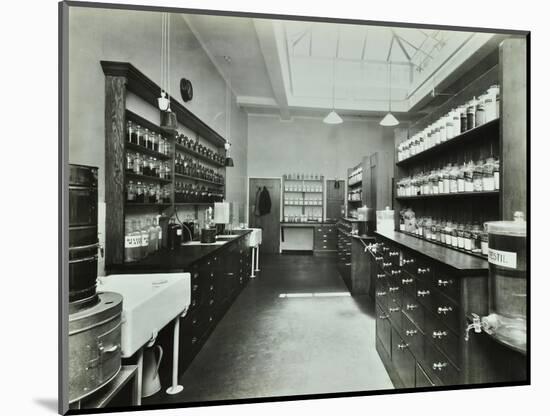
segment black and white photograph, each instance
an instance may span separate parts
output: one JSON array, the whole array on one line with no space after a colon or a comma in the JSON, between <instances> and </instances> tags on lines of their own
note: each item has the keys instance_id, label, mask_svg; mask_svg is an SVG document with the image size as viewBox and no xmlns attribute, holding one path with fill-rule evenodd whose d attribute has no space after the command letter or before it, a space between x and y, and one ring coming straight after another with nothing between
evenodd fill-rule
<instances>
[{"instance_id":1,"label":"black and white photograph","mask_svg":"<svg viewBox=\"0 0 550 416\"><path fill-rule=\"evenodd\" d=\"M525 386L531 384L530 339L530 30L507 29L419 23L203 10L170 7L63 1L59 3L60 138L59 329L59 413L78 414L420 392L428 395L445 390Z\"/></svg>"}]
</instances>

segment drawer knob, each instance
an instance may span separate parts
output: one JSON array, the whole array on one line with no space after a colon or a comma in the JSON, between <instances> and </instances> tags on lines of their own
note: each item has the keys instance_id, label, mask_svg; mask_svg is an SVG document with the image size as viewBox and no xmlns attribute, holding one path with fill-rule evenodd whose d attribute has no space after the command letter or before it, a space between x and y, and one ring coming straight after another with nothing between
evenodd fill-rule
<instances>
[{"instance_id":1,"label":"drawer knob","mask_svg":"<svg viewBox=\"0 0 550 416\"><path fill-rule=\"evenodd\" d=\"M414 259L403 259L403 263L404 265L409 264L410 264L414 263Z\"/></svg>"},{"instance_id":2,"label":"drawer knob","mask_svg":"<svg viewBox=\"0 0 550 416\"><path fill-rule=\"evenodd\" d=\"M390 252L389 255L390 256L392 257L399 256L399 252Z\"/></svg>"},{"instance_id":3,"label":"drawer knob","mask_svg":"<svg viewBox=\"0 0 550 416\"><path fill-rule=\"evenodd\" d=\"M446 315L448 311L449 312L452 312L453 310L453 308L449 306L447 307L438 307L437 312L437 313L441 315L441 314Z\"/></svg>"},{"instance_id":4,"label":"drawer knob","mask_svg":"<svg viewBox=\"0 0 550 416\"><path fill-rule=\"evenodd\" d=\"M376 256L375 259L377 261L382 261L383 259L384 258L380 256Z\"/></svg>"},{"instance_id":5,"label":"drawer knob","mask_svg":"<svg viewBox=\"0 0 550 416\"><path fill-rule=\"evenodd\" d=\"M395 312L399 312L400 309L398 308L391 308L390 306L389 311L389 312L393 313Z\"/></svg>"},{"instance_id":6,"label":"drawer knob","mask_svg":"<svg viewBox=\"0 0 550 416\"><path fill-rule=\"evenodd\" d=\"M435 339L441 339L446 336L447 336L447 331L433 331L432 336Z\"/></svg>"},{"instance_id":7,"label":"drawer knob","mask_svg":"<svg viewBox=\"0 0 550 416\"><path fill-rule=\"evenodd\" d=\"M407 310L411 311L416 309L417 307L418 309L418 305L414 304L407 304L406 307Z\"/></svg>"},{"instance_id":8,"label":"drawer knob","mask_svg":"<svg viewBox=\"0 0 550 416\"><path fill-rule=\"evenodd\" d=\"M391 275L397 275L401 274L401 270L391 270Z\"/></svg>"},{"instance_id":9,"label":"drawer knob","mask_svg":"<svg viewBox=\"0 0 550 416\"><path fill-rule=\"evenodd\" d=\"M380 279L384 278L385 276L385 274L377 274L377 278Z\"/></svg>"},{"instance_id":10,"label":"drawer knob","mask_svg":"<svg viewBox=\"0 0 550 416\"><path fill-rule=\"evenodd\" d=\"M432 370L442 371L443 369L443 368L447 367L448 364L446 362L440 363L442 362L433 363L432 367L434 369Z\"/></svg>"},{"instance_id":11,"label":"drawer knob","mask_svg":"<svg viewBox=\"0 0 550 416\"><path fill-rule=\"evenodd\" d=\"M388 295L387 294L387 292L383 291L378 291L380 292L376 292L376 296L380 297Z\"/></svg>"},{"instance_id":12,"label":"drawer knob","mask_svg":"<svg viewBox=\"0 0 550 416\"><path fill-rule=\"evenodd\" d=\"M419 268L418 267L417 272L420 276L420 274L424 274L429 273L430 269L428 268L422 269L424 268Z\"/></svg>"},{"instance_id":13,"label":"drawer knob","mask_svg":"<svg viewBox=\"0 0 550 416\"><path fill-rule=\"evenodd\" d=\"M388 316L383 314L381 315L379 315L378 318L383 320L384 319L388 319Z\"/></svg>"},{"instance_id":14,"label":"drawer knob","mask_svg":"<svg viewBox=\"0 0 550 416\"><path fill-rule=\"evenodd\" d=\"M403 279L402 280L402 284L408 284L413 283L413 279L411 278L405 278Z\"/></svg>"},{"instance_id":15,"label":"drawer knob","mask_svg":"<svg viewBox=\"0 0 550 416\"><path fill-rule=\"evenodd\" d=\"M383 262L382 265L384 267L389 267L393 264L390 262Z\"/></svg>"},{"instance_id":16,"label":"drawer knob","mask_svg":"<svg viewBox=\"0 0 550 416\"><path fill-rule=\"evenodd\" d=\"M415 329L411 329L413 330L406 330L405 332L407 336L411 336L411 337L417 334L419 332Z\"/></svg>"},{"instance_id":17,"label":"drawer knob","mask_svg":"<svg viewBox=\"0 0 550 416\"><path fill-rule=\"evenodd\" d=\"M421 290L417 291L417 296L420 297L424 297L430 295L430 291L428 290Z\"/></svg>"},{"instance_id":18,"label":"drawer knob","mask_svg":"<svg viewBox=\"0 0 550 416\"><path fill-rule=\"evenodd\" d=\"M444 287L448 286L451 282L447 280L443 280L439 279L437 283L439 287Z\"/></svg>"},{"instance_id":19,"label":"drawer knob","mask_svg":"<svg viewBox=\"0 0 550 416\"><path fill-rule=\"evenodd\" d=\"M401 343L403 344L398 344L397 347L399 350L404 350L408 348L410 346L406 343Z\"/></svg>"},{"instance_id":20,"label":"drawer knob","mask_svg":"<svg viewBox=\"0 0 550 416\"><path fill-rule=\"evenodd\" d=\"M391 293L395 292L399 290L399 287L389 287L389 292Z\"/></svg>"}]
</instances>

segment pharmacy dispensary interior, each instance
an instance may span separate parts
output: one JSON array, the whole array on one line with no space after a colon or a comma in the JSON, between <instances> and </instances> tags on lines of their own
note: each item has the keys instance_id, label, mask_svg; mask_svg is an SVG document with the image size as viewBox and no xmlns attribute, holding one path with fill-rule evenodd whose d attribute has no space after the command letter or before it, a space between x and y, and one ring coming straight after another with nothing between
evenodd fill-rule
<instances>
[{"instance_id":1,"label":"pharmacy dispensary interior","mask_svg":"<svg viewBox=\"0 0 550 416\"><path fill-rule=\"evenodd\" d=\"M513 385L529 383L528 118L529 33L344 21L307 21L248 15L219 15L177 10L108 8L62 3L62 124L65 228L62 249L61 292L63 369L61 411L142 408L303 396L446 388L468 385Z\"/></svg>"}]
</instances>

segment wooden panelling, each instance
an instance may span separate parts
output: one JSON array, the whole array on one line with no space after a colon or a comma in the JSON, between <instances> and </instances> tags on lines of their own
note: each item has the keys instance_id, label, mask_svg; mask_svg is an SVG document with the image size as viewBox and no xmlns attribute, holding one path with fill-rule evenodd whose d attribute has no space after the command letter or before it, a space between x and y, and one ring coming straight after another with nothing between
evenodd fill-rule
<instances>
[{"instance_id":1,"label":"wooden panelling","mask_svg":"<svg viewBox=\"0 0 550 416\"><path fill-rule=\"evenodd\" d=\"M527 40L519 38L504 40L500 47L501 113L501 159L502 219L512 220L514 211L522 211L526 214L527 198L527 183L528 177L527 162Z\"/></svg>"},{"instance_id":2,"label":"wooden panelling","mask_svg":"<svg viewBox=\"0 0 550 416\"><path fill-rule=\"evenodd\" d=\"M124 161L126 90L127 79L122 76L105 76L105 198L106 204L105 249L106 265L123 263L124 219Z\"/></svg>"}]
</instances>

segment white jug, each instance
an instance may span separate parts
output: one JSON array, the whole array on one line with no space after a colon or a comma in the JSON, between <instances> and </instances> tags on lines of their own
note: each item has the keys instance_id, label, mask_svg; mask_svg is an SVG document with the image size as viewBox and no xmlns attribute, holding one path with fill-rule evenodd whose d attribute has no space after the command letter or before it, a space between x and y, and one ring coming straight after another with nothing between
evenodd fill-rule
<instances>
[{"instance_id":1,"label":"white jug","mask_svg":"<svg viewBox=\"0 0 550 416\"><path fill-rule=\"evenodd\" d=\"M145 349L144 353L143 362L142 389L142 397L149 397L160 391L161 385L159 375L159 369L163 355L163 349L159 344ZM155 354L155 353L155 349L159 351L158 361Z\"/></svg>"}]
</instances>

